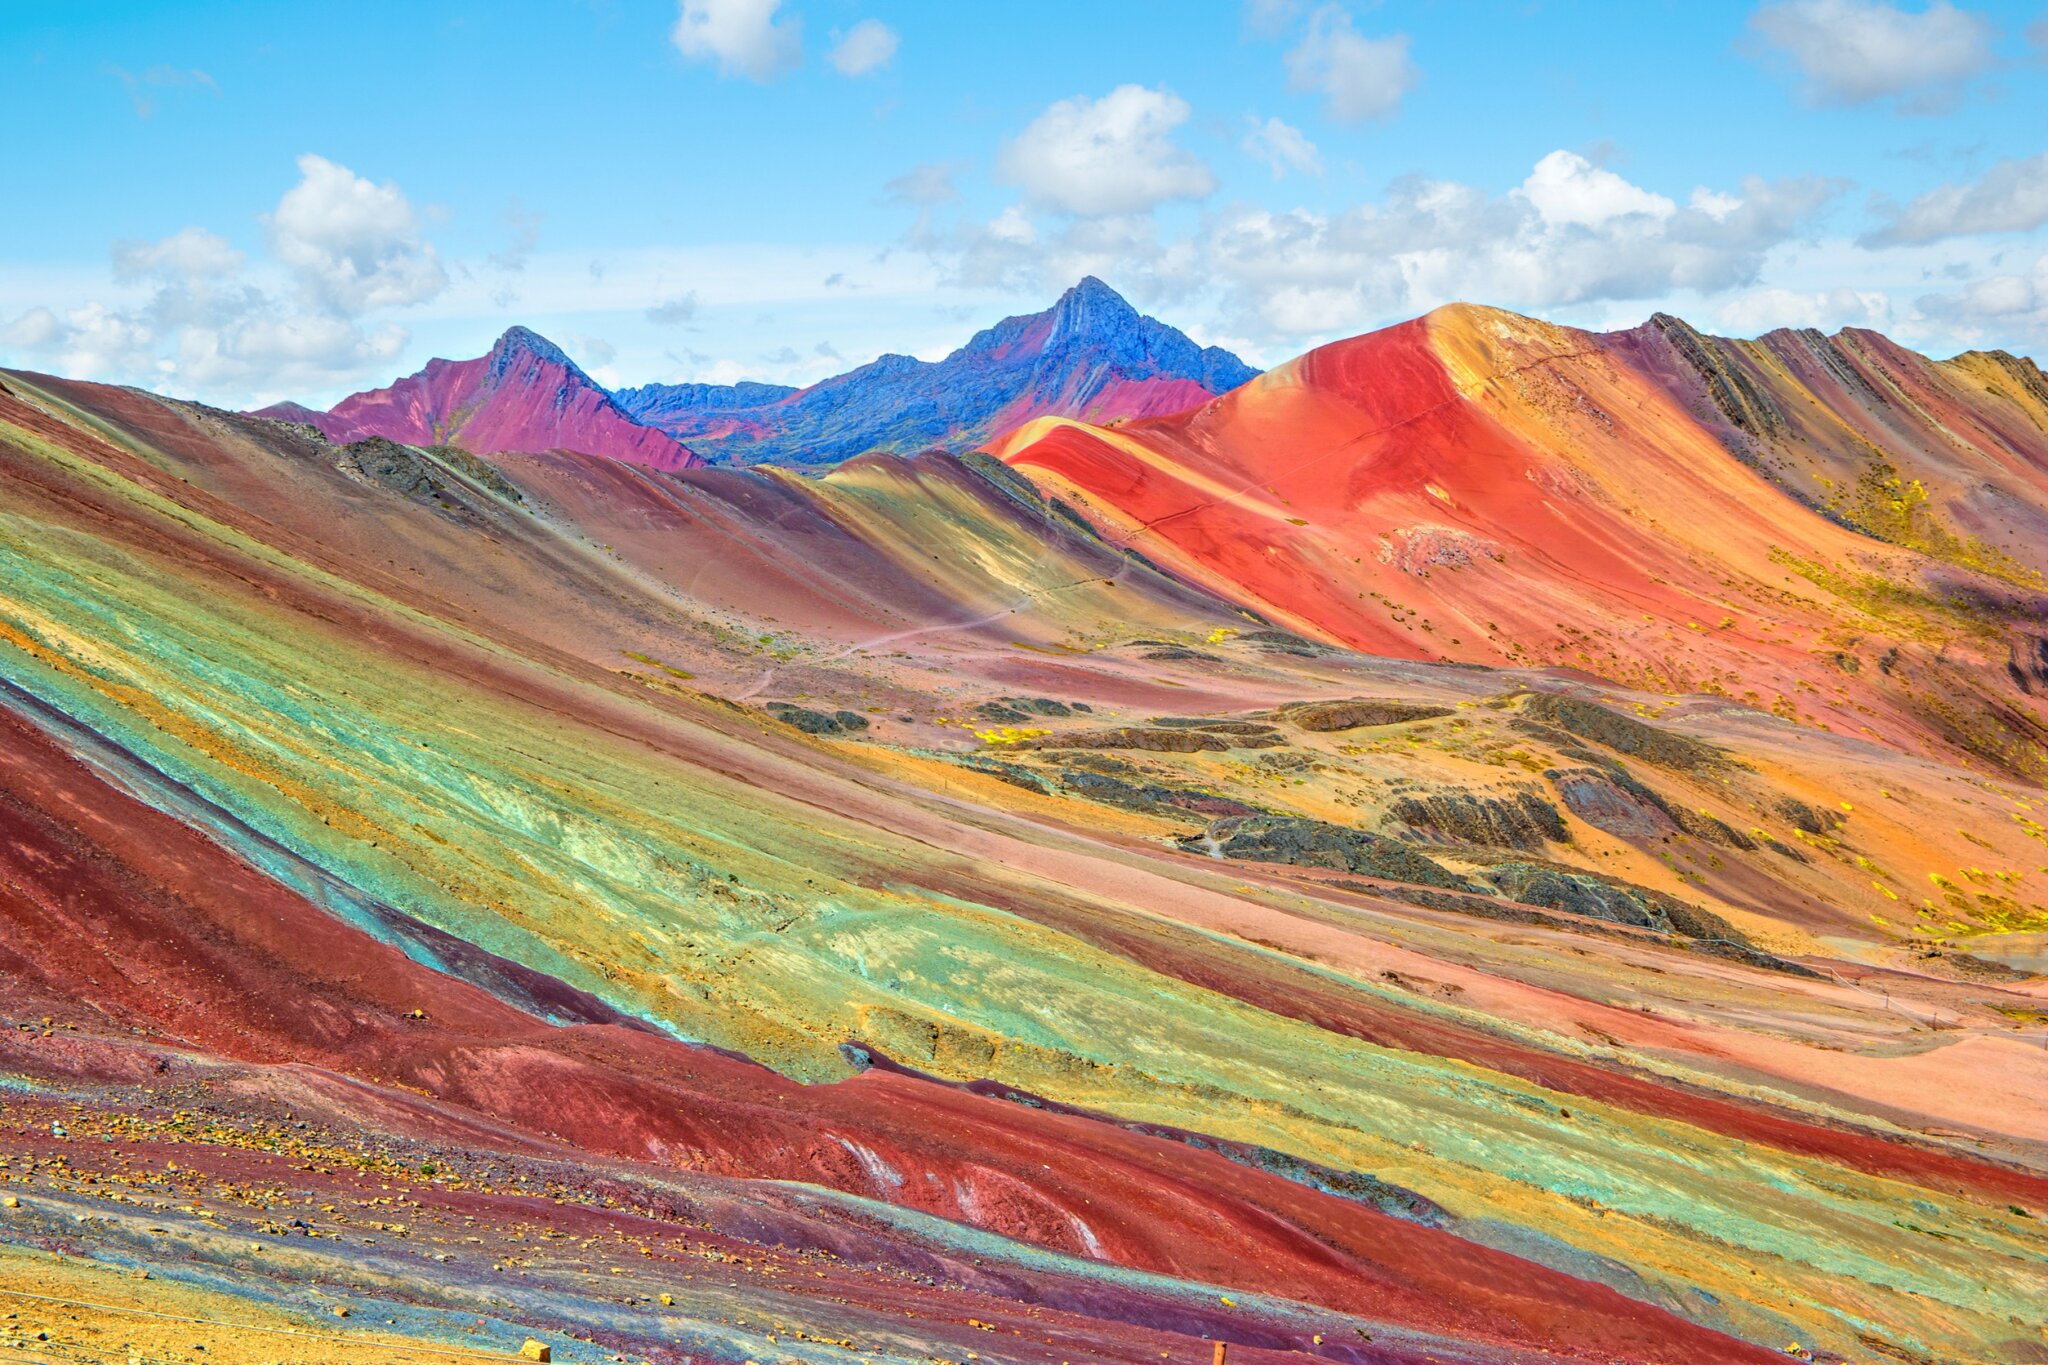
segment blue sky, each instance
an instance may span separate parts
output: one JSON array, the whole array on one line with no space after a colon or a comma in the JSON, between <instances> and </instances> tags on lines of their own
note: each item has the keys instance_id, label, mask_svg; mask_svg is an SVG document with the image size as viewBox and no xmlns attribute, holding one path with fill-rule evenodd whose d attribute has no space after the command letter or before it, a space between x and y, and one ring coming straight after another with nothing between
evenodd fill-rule
<instances>
[{"instance_id":1,"label":"blue sky","mask_svg":"<svg viewBox=\"0 0 2048 1365\"><path fill-rule=\"evenodd\" d=\"M0 363L121 381L237 406L287 396L323 403L445 355L475 355L514 321L552 335L607 383L750 377L803 383L893 350L937 356L1005 313L1038 309L1088 271L1194 335L1264 363L1464 297L1586 326L1629 325L1664 307L1711 329L1749 335L1776 325L1872 325L1937 353L1990 344L2048 357L2048 24L2039 5L1807 0L1710 4L1101 3L967 6L866 0L599 0L474 4L29 4L0 2L0 114L7 124L9 209L0 222Z\"/></svg>"}]
</instances>

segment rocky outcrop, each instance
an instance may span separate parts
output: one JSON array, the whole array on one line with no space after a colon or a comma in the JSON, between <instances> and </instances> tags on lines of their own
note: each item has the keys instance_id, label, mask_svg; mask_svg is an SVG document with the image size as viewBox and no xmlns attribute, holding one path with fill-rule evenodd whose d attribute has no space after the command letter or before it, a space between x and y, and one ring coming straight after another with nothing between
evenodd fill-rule
<instances>
[{"instance_id":1,"label":"rocky outcrop","mask_svg":"<svg viewBox=\"0 0 2048 1365\"><path fill-rule=\"evenodd\" d=\"M1677 826L1662 801L1643 794L1638 783L1624 784L1617 775L1600 768L1551 769L1545 773L1569 812L1601 831L1628 840L1660 839L1674 832Z\"/></svg>"},{"instance_id":2,"label":"rocky outcrop","mask_svg":"<svg viewBox=\"0 0 2048 1365\"><path fill-rule=\"evenodd\" d=\"M1759 949L1724 919L1698 906L1655 890L1585 872L1524 862L1506 862L1489 869L1483 877L1504 896L1518 902L1611 923L1646 929L1678 938L1689 949L1784 973L1813 977L1817 972Z\"/></svg>"},{"instance_id":3,"label":"rocky outcrop","mask_svg":"<svg viewBox=\"0 0 2048 1365\"><path fill-rule=\"evenodd\" d=\"M1092 707L1085 703L1064 703L1054 699L1042 697L1005 697L977 704L972 713L979 718L1000 724L1019 725L1027 723L1034 717L1064 717L1092 711Z\"/></svg>"},{"instance_id":4,"label":"rocky outcrop","mask_svg":"<svg viewBox=\"0 0 2048 1365\"><path fill-rule=\"evenodd\" d=\"M1267 730L1245 734L1216 731L1208 728L1149 726L1127 726L1071 731L1041 736L1024 741L1020 747L1052 749L1139 750L1187 753L1246 748L1268 748L1280 746L1284 741L1277 733Z\"/></svg>"},{"instance_id":5,"label":"rocky outcrop","mask_svg":"<svg viewBox=\"0 0 2048 1365\"><path fill-rule=\"evenodd\" d=\"M1206 820L1259 814L1256 808L1215 792L1197 788L1169 786L1155 782L1134 781L1109 773L1083 768L1071 768L1061 773L1057 783L1062 791L1107 805L1148 814L1171 816L1194 816Z\"/></svg>"},{"instance_id":6,"label":"rocky outcrop","mask_svg":"<svg viewBox=\"0 0 2048 1365\"><path fill-rule=\"evenodd\" d=\"M1784 418L1768 395L1739 368L1723 357L1716 341L1703 335L1679 318L1661 312L1652 315L1649 325L1662 334L1673 350L1699 376L1712 402L1732 426L1762 440L1784 434Z\"/></svg>"},{"instance_id":7,"label":"rocky outcrop","mask_svg":"<svg viewBox=\"0 0 2048 1365\"><path fill-rule=\"evenodd\" d=\"M1448 716L1454 713L1452 708L1391 700L1361 698L1326 702L1292 703L1279 708L1280 719L1301 729L1314 732L1333 732L1365 727L1384 726Z\"/></svg>"},{"instance_id":8,"label":"rocky outcrop","mask_svg":"<svg viewBox=\"0 0 2048 1365\"><path fill-rule=\"evenodd\" d=\"M1471 891L1482 889L1399 841L1365 831L1305 818L1260 815L1222 819L1211 823L1202 835L1179 840L1181 848L1217 857L1330 869L1359 875L1452 890Z\"/></svg>"},{"instance_id":9,"label":"rocky outcrop","mask_svg":"<svg viewBox=\"0 0 2048 1365\"><path fill-rule=\"evenodd\" d=\"M1598 703L1551 693L1539 693L1528 696L1521 706L1522 715L1618 752L1676 771L1703 771L1726 765L1726 755L1718 748L1662 729L1624 715Z\"/></svg>"},{"instance_id":10,"label":"rocky outcrop","mask_svg":"<svg viewBox=\"0 0 2048 1365\"><path fill-rule=\"evenodd\" d=\"M870 723L866 717L850 710L840 710L829 713L787 702L771 701L763 707L776 719L806 733L816 735L848 735L867 730Z\"/></svg>"},{"instance_id":11,"label":"rocky outcrop","mask_svg":"<svg viewBox=\"0 0 2048 1365\"><path fill-rule=\"evenodd\" d=\"M1434 843L1520 850L1538 849L1550 842L1566 842L1570 835L1557 808L1534 791L1523 789L1504 797L1446 789L1397 797L1387 808L1387 815L1423 839Z\"/></svg>"}]
</instances>

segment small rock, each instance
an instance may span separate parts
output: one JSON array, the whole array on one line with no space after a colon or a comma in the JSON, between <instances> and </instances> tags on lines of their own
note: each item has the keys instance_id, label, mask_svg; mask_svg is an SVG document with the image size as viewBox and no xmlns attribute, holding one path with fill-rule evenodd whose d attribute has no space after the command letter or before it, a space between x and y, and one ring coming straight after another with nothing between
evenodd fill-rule
<instances>
[{"instance_id":1,"label":"small rock","mask_svg":"<svg viewBox=\"0 0 2048 1365\"><path fill-rule=\"evenodd\" d=\"M520 1358L531 1361L548 1362L552 1360L551 1346L535 1339L528 1338L521 1347Z\"/></svg>"}]
</instances>

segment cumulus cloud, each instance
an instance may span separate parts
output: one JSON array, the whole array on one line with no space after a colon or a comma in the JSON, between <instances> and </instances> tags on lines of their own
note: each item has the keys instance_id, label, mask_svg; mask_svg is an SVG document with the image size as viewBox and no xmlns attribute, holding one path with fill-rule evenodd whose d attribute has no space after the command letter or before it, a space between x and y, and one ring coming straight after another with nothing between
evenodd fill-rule
<instances>
[{"instance_id":1,"label":"cumulus cloud","mask_svg":"<svg viewBox=\"0 0 2048 1365\"><path fill-rule=\"evenodd\" d=\"M1263 119L1249 116L1249 130L1240 144L1246 152L1269 167L1275 180L1281 179L1290 171L1308 174L1321 174L1322 162L1318 149L1300 130L1275 117Z\"/></svg>"},{"instance_id":2,"label":"cumulus cloud","mask_svg":"<svg viewBox=\"0 0 2048 1365\"><path fill-rule=\"evenodd\" d=\"M1323 94L1330 116L1346 122L1362 122L1391 116L1420 77L1409 55L1409 40L1405 34L1373 39L1356 32L1349 14L1333 5L1317 10L1302 41L1285 56L1289 85L1296 90Z\"/></svg>"},{"instance_id":3,"label":"cumulus cloud","mask_svg":"<svg viewBox=\"0 0 2048 1365\"><path fill-rule=\"evenodd\" d=\"M801 21L796 17L776 18L782 0L679 0L679 16L670 34L674 45L687 60L715 62L722 74L740 75L757 82L768 82L801 62Z\"/></svg>"},{"instance_id":4,"label":"cumulus cloud","mask_svg":"<svg viewBox=\"0 0 2048 1365\"><path fill-rule=\"evenodd\" d=\"M1961 235L2033 230L2048 222L2048 153L1999 162L1974 182L1943 185L1902 205L1880 205L1878 212L1889 220L1885 226L1863 237L1863 245L1882 246L1924 243Z\"/></svg>"},{"instance_id":5,"label":"cumulus cloud","mask_svg":"<svg viewBox=\"0 0 2048 1365\"><path fill-rule=\"evenodd\" d=\"M848 77L859 77L886 66L893 58L899 45L899 36L894 30L877 20L870 18L859 22L838 39L830 51L829 60L840 73Z\"/></svg>"},{"instance_id":6,"label":"cumulus cloud","mask_svg":"<svg viewBox=\"0 0 2048 1365\"><path fill-rule=\"evenodd\" d=\"M295 275L308 300L343 317L378 308L414 304L434 297L446 287L447 277L433 246L422 238L412 205L394 183L376 184L321 156L308 153L297 160L302 180L285 194L269 218L271 251Z\"/></svg>"},{"instance_id":7,"label":"cumulus cloud","mask_svg":"<svg viewBox=\"0 0 2048 1365\"><path fill-rule=\"evenodd\" d=\"M269 260L254 265L228 239L194 226L154 241L117 241L110 249L110 277L140 301L117 305L96 301L65 309L33 307L0 328L0 346L24 361L77 377L146 384L173 392L203 392L216 401L263 401L347 379L383 374L405 347L406 331L370 315L429 299L446 287L446 275L408 200L393 184L377 185L321 157L309 155L298 160L300 177L267 216Z\"/></svg>"},{"instance_id":8,"label":"cumulus cloud","mask_svg":"<svg viewBox=\"0 0 2048 1365\"><path fill-rule=\"evenodd\" d=\"M31 308L0 330L0 343L61 374L143 379L155 372L154 334L146 322L94 302L58 313L47 307Z\"/></svg>"},{"instance_id":9,"label":"cumulus cloud","mask_svg":"<svg viewBox=\"0 0 2048 1365\"><path fill-rule=\"evenodd\" d=\"M1052 104L1001 151L998 170L1006 182L1017 185L1034 205L1079 216L1143 212L1169 200L1204 198L1216 188L1216 179L1201 159L1173 144L1170 134L1189 118L1189 105L1167 90L1124 84L1096 101L1078 97Z\"/></svg>"},{"instance_id":10,"label":"cumulus cloud","mask_svg":"<svg viewBox=\"0 0 2048 1365\"><path fill-rule=\"evenodd\" d=\"M2025 273L2005 273L1978 279L1956 291L1923 295L1915 301L1921 315L1946 325L1955 336L1974 341L1992 337L2048 347L2048 255L2042 255Z\"/></svg>"},{"instance_id":11,"label":"cumulus cloud","mask_svg":"<svg viewBox=\"0 0 2048 1365\"><path fill-rule=\"evenodd\" d=\"M1660 220L1671 218L1677 207L1670 199L1634 185L1617 174L1598 166L1578 154L1560 150L1542 157L1521 187L1521 194L1548 223L1596 228L1620 218L1637 215Z\"/></svg>"},{"instance_id":12,"label":"cumulus cloud","mask_svg":"<svg viewBox=\"0 0 2048 1365\"><path fill-rule=\"evenodd\" d=\"M1875 0L1777 0L1760 8L1750 21L1756 34L1800 73L1808 100L1822 105L1858 105L1891 99L1903 113L1931 113L1951 107L1966 84L1992 67L1994 26L1982 16L1939 0L1917 13Z\"/></svg>"}]
</instances>

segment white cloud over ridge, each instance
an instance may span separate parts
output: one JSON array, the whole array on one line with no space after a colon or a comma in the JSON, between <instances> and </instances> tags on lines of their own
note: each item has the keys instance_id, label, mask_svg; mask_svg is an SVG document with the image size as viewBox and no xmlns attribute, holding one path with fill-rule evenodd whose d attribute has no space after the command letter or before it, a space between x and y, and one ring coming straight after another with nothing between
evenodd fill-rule
<instances>
[{"instance_id":1,"label":"white cloud over ridge","mask_svg":"<svg viewBox=\"0 0 2048 1365\"><path fill-rule=\"evenodd\" d=\"M2048 152L1997 163L1975 182L1943 185L1902 205L1880 206L1879 213L1889 222L1863 238L1864 245L1879 246L1926 243L1958 236L2032 230L2048 223Z\"/></svg>"},{"instance_id":2,"label":"white cloud over ridge","mask_svg":"<svg viewBox=\"0 0 2048 1365\"><path fill-rule=\"evenodd\" d=\"M1647 190L1573 152L1559 150L1540 159L1521 184L1501 194L1458 182L1409 177L1396 181L1381 198L1334 212L1271 209L1238 201L1206 215L1196 230L1169 240L1143 211L1041 221L1015 206L993 220L928 232L918 241L959 285L1046 292L1091 272L1129 284L1149 301L1210 300L1223 330L1283 347L1363 330L1374 322L1463 299L1540 312L1613 301L1655 300L1679 291L1715 294L1753 285L1770 250L1803 234L1845 185L1825 179L1747 180L1732 192L1697 190L1683 203Z\"/></svg>"},{"instance_id":3,"label":"white cloud over ridge","mask_svg":"<svg viewBox=\"0 0 2048 1365\"><path fill-rule=\"evenodd\" d=\"M408 198L393 184L378 185L325 158L310 154L298 158L300 177L265 218L270 259L255 268L225 237L191 226L153 242L119 241L110 248L110 274L115 286L142 292L128 304L93 301L62 308L32 306L0 329L0 343L33 362L76 376L136 383L176 392L267 399L330 383L337 377L377 372L397 359L408 337L404 329L372 315L429 301L447 289L448 277Z\"/></svg>"},{"instance_id":4,"label":"white cloud over ridge","mask_svg":"<svg viewBox=\"0 0 2048 1365\"><path fill-rule=\"evenodd\" d=\"M2014 341L2048 348L2048 253L2037 258L2027 270L1984 276L1955 291L1922 295L1915 301L1919 313L1946 326L1959 338L1973 342Z\"/></svg>"},{"instance_id":5,"label":"white cloud over ridge","mask_svg":"<svg viewBox=\"0 0 2048 1365\"><path fill-rule=\"evenodd\" d=\"M1085 216L1146 211L1169 200L1204 198L1216 189L1217 180L1204 161L1174 144L1170 134L1190 117L1187 103L1169 91L1127 83L1096 100L1077 97L1053 103L1002 150L997 167L1004 180L1019 187L1033 205L1049 210Z\"/></svg>"}]
</instances>

